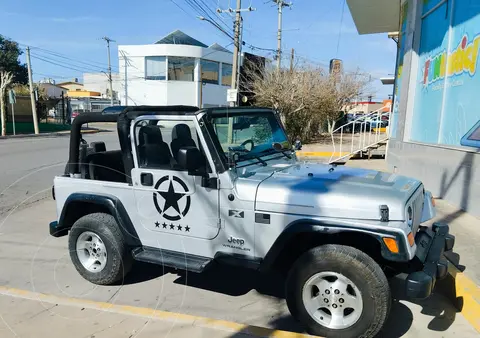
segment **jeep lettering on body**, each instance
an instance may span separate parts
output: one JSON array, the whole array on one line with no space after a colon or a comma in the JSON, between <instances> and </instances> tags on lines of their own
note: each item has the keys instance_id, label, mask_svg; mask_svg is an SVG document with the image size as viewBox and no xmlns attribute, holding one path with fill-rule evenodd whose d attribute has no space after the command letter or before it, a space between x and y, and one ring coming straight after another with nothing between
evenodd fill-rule
<instances>
[{"instance_id":1,"label":"jeep lettering on body","mask_svg":"<svg viewBox=\"0 0 480 338\"><path fill-rule=\"evenodd\" d=\"M119 282L129 271L135 260L201 273L215 261L257 269L265 273L277 270L285 275L286 302L293 316L304 324L310 333L330 337L374 337L384 325L390 308L391 296L386 272L408 273L405 284L407 296L418 299L429 297L437 280L447 275L447 264L442 254L453 249L454 238L445 224L422 225L436 214L431 196L420 181L398 175L323 164L309 164L298 162L277 112L267 108L215 108L203 109L187 106L141 106L125 108L120 114L84 113L75 118L71 132L69 158L64 174L55 178L53 190L58 218L50 224L50 234L56 237L67 235L71 259L79 274L92 283L105 285ZM81 136L82 125L94 122L116 122L120 149L107 149L103 142L86 143Z\"/></svg>"}]
</instances>

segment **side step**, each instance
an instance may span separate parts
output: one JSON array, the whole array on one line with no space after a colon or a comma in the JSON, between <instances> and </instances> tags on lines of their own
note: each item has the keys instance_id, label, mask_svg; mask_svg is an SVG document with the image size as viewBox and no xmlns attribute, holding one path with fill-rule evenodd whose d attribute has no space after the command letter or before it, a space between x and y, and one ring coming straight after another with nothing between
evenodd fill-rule
<instances>
[{"instance_id":1,"label":"side step","mask_svg":"<svg viewBox=\"0 0 480 338\"><path fill-rule=\"evenodd\" d=\"M148 247L132 249L132 255L135 260L150 263L157 264L198 273L202 272L212 260L211 258L197 256L166 250Z\"/></svg>"}]
</instances>

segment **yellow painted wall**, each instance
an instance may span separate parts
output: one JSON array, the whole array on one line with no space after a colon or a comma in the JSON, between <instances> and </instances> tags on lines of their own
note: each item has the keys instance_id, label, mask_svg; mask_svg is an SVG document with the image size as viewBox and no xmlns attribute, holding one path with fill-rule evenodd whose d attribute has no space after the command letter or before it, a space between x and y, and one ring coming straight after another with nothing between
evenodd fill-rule
<instances>
[{"instance_id":1,"label":"yellow painted wall","mask_svg":"<svg viewBox=\"0 0 480 338\"><path fill-rule=\"evenodd\" d=\"M68 97L97 97L101 96L101 93L99 92L83 90L77 90L71 91L69 90L67 94Z\"/></svg>"}]
</instances>

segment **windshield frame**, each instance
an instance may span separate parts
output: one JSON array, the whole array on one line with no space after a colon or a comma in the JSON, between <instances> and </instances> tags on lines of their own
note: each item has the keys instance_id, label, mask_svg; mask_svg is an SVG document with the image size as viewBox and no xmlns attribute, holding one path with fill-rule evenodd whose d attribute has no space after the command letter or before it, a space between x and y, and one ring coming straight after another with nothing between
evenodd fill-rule
<instances>
[{"instance_id":1,"label":"windshield frame","mask_svg":"<svg viewBox=\"0 0 480 338\"><path fill-rule=\"evenodd\" d=\"M242 162L251 161L258 157L268 156L280 153L283 151L293 151L284 126L277 111L269 108L243 107L235 107L231 108L219 108L210 110L207 110L205 114L201 114L199 119L201 127L205 128L204 130L208 135L209 140L207 142L211 151L210 145L214 148L215 156L219 161L221 161L225 169L235 167ZM223 149L214 127L213 119L222 118L226 118L242 116L250 116L254 115L265 116L265 114L272 114L278 124L280 129L285 136L285 140L290 146L282 151L276 150L273 147L258 153L253 153L249 156L247 152L237 163L230 163L225 151ZM270 159L266 159L267 162Z\"/></svg>"}]
</instances>

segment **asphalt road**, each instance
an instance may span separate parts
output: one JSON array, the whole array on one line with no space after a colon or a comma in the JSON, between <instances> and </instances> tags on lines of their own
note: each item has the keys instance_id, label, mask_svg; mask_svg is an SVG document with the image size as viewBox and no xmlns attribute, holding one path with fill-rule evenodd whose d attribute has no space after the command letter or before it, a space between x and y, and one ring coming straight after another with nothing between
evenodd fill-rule
<instances>
[{"instance_id":1,"label":"asphalt road","mask_svg":"<svg viewBox=\"0 0 480 338\"><path fill-rule=\"evenodd\" d=\"M69 144L69 135L64 136L25 138L15 138L0 140L0 216L17 207L23 207L48 196L55 176L63 173L68 158ZM112 126L101 125L102 129L111 129L113 132L104 132L84 135L84 139L88 142L99 141L104 141L108 149L118 149L118 138Z\"/></svg>"},{"instance_id":2,"label":"asphalt road","mask_svg":"<svg viewBox=\"0 0 480 338\"><path fill-rule=\"evenodd\" d=\"M9 139L0 141L0 272L0 285L54 295L143 307L237 322L246 324L304 333L304 328L290 316L283 297L283 286L281 280L272 276L264 276L248 270L217 266L202 274L186 273L147 264L138 264L122 284L111 286L95 286L83 280L73 268L67 247L67 238L54 238L48 235L48 223L56 218L54 201L50 199L36 203L31 202L49 196L53 177L63 172L68 155L69 137ZM381 337L474 337L479 335L443 295L435 294L427 300L415 303L404 300L401 278L396 278L390 281L394 298L391 315L382 333ZM118 147L117 135L113 132L84 135L87 142L104 140L109 150ZM10 312L8 306L0 304L0 318ZM73 319L64 314L66 321ZM10 210L20 205L18 209ZM72 338L77 336L72 332Z\"/></svg>"},{"instance_id":3,"label":"asphalt road","mask_svg":"<svg viewBox=\"0 0 480 338\"><path fill-rule=\"evenodd\" d=\"M285 304L282 280L275 276L265 276L253 271L233 267L215 266L201 274L188 273L153 265L138 263L123 282L112 286L96 286L81 278L71 263L67 243L68 237L54 238L48 234L48 223L56 217L54 200L45 200L9 215L0 225L0 286L65 297L70 297L159 310L282 330L298 332L304 332L304 328L291 317ZM393 299L391 314L380 337L466 337L477 337L478 334L462 315L457 312L448 299L440 294L435 294L425 301L411 302L404 300L402 278L391 279ZM51 315L67 321L88 323L90 317L95 316L95 321L103 325L105 320L101 312L65 313L56 308L51 308ZM12 311L0 302L0 319L17 320L7 316ZM72 332L70 337L90 337ZM199 332L188 336L195 337L206 337ZM237 334L225 334L225 337L241 337ZM30 313L31 317L36 318L36 313Z\"/></svg>"}]
</instances>

